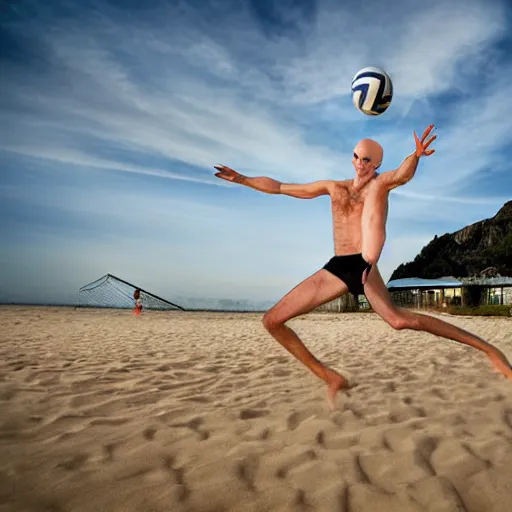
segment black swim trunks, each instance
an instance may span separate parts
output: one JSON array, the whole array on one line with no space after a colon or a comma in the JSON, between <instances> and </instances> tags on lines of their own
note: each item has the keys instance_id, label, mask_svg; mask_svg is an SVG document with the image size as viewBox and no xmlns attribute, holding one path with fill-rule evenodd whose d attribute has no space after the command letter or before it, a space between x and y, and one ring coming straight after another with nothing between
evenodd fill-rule
<instances>
[{"instance_id":1,"label":"black swim trunks","mask_svg":"<svg viewBox=\"0 0 512 512\"><path fill-rule=\"evenodd\" d=\"M348 286L349 292L357 296L358 295L364 294L364 286L362 283L362 276L365 269L367 268L369 273L371 269L372 265L365 261L360 253L359 254L355 254L339 256L333 256L323 268L325 269L343 281Z\"/></svg>"}]
</instances>

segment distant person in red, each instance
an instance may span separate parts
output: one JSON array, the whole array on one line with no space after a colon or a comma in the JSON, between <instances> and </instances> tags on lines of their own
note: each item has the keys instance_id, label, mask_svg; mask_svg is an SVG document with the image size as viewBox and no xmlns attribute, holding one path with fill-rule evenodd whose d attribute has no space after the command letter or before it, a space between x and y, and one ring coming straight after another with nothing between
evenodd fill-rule
<instances>
[{"instance_id":1,"label":"distant person in red","mask_svg":"<svg viewBox=\"0 0 512 512\"><path fill-rule=\"evenodd\" d=\"M141 314L142 310L142 303L140 297L140 289L136 289L134 292L133 297L135 301L135 305L134 314L138 315Z\"/></svg>"}]
</instances>

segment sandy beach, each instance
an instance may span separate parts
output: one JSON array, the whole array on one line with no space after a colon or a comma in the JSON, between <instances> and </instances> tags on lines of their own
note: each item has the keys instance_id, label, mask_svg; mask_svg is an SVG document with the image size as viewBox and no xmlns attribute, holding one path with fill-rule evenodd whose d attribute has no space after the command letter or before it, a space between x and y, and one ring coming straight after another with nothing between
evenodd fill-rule
<instances>
[{"instance_id":1,"label":"sandy beach","mask_svg":"<svg viewBox=\"0 0 512 512\"><path fill-rule=\"evenodd\" d=\"M126 311L10 306L0 308L0 512L140 512L303 511L348 512L507 512L512 502L512 384L493 371L488 359L476 350L414 331L394 331L374 314L311 314L289 322L319 359L351 378L355 386L338 398L337 411L328 411L323 383L297 362L262 329L261 314L149 312L137 317ZM448 321L484 337L512 359L512 319L448 317Z\"/></svg>"}]
</instances>

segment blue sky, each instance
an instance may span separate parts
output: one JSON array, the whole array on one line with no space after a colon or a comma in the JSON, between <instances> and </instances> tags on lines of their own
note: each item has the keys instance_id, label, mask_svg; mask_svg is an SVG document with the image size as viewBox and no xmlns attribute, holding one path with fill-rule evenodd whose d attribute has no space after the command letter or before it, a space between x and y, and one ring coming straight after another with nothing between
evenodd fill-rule
<instances>
[{"instance_id":1,"label":"blue sky","mask_svg":"<svg viewBox=\"0 0 512 512\"><path fill-rule=\"evenodd\" d=\"M506 2L467 1L464 8L442 1L429 2L363 3L332 1L166 1L138 2L1 0L0 32L0 301L75 301L79 287L110 272L166 298L193 297L274 301L330 259L333 249L329 199L321 198L311 201L264 194L215 179L213 165L223 163L251 176L265 175L290 183L352 178L351 151L361 137L373 137L384 146L383 170L395 168L414 148L413 130L420 132L431 122L437 126L436 154L421 162L414 180L391 194L387 241L379 266L386 281L398 264L412 259L431 238L494 215L512 195L510 166L512 121L509 111L512 76L511 14ZM363 116L351 104L350 83L355 72L365 66L378 66L389 72L394 84L394 100L388 111L378 118Z\"/></svg>"}]
</instances>

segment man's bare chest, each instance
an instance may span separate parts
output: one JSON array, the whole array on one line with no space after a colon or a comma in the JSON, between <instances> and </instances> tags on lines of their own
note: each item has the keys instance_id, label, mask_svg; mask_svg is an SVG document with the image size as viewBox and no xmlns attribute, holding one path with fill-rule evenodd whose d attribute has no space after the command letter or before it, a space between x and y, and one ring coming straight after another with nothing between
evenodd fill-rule
<instances>
[{"instance_id":1,"label":"man's bare chest","mask_svg":"<svg viewBox=\"0 0 512 512\"><path fill-rule=\"evenodd\" d=\"M345 214L361 212L364 206L367 196L367 191L355 191L345 187L331 196L332 207L333 213L340 214L346 213Z\"/></svg>"}]
</instances>

